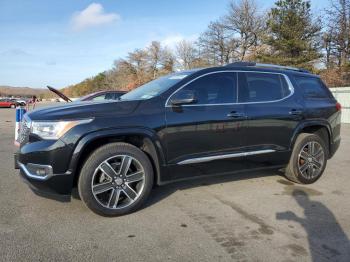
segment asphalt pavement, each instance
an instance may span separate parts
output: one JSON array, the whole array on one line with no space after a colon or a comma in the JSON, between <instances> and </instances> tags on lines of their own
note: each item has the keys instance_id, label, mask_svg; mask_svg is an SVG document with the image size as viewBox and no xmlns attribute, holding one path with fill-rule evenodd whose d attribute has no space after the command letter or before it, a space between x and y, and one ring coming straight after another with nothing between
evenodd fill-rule
<instances>
[{"instance_id":1,"label":"asphalt pavement","mask_svg":"<svg viewBox=\"0 0 350 262\"><path fill-rule=\"evenodd\" d=\"M114 218L103 218L89 211L77 197L66 203L43 198L35 195L21 179L13 166L15 109L0 109L0 261L182 261L346 261L350 261L350 136L350 125L343 125L341 146L334 158L330 160L322 178L313 185L305 186L295 184L285 179L279 171L271 171L245 173L194 181L177 183L155 188L146 206L139 211L126 216Z\"/></svg>"}]
</instances>

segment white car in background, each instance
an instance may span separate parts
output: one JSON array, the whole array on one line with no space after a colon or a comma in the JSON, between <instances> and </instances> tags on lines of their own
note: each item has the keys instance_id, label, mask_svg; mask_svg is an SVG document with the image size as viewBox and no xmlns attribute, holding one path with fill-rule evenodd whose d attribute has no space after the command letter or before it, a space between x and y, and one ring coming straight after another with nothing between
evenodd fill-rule
<instances>
[{"instance_id":1,"label":"white car in background","mask_svg":"<svg viewBox=\"0 0 350 262\"><path fill-rule=\"evenodd\" d=\"M27 102L28 101L21 99L14 98L10 99L10 100L16 103L21 106L26 106Z\"/></svg>"}]
</instances>

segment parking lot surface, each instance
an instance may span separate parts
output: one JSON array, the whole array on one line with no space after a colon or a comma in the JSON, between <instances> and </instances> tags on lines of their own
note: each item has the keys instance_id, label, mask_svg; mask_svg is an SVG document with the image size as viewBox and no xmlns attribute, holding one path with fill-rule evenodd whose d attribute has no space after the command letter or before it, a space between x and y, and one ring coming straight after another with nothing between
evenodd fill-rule
<instances>
[{"instance_id":1,"label":"parking lot surface","mask_svg":"<svg viewBox=\"0 0 350 262\"><path fill-rule=\"evenodd\" d=\"M13 169L15 109L0 109L0 261L200 261L350 261L350 125L342 125L342 144L334 158L330 160L322 178L313 185L306 186L298 185L288 181L277 171L269 171L248 173L177 183L155 188L148 203L142 210L126 216L106 219L90 212L77 197L66 203L59 202L37 196L22 182L17 170Z\"/></svg>"}]
</instances>

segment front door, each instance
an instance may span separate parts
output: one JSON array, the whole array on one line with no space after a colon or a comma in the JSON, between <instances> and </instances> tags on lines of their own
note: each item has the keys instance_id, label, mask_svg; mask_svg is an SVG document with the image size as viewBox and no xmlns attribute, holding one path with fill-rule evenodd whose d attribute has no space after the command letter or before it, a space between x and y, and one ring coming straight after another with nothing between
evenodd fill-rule
<instances>
[{"instance_id":1,"label":"front door","mask_svg":"<svg viewBox=\"0 0 350 262\"><path fill-rule=\"evenodd\" d=\"M235 170L244 168L244 162L240 156L242 152L241 148L245 140L244 132L245 126L245 112L244 105L237 105L237 75L233 72L217 72L205 75L193 81L173 94L170 98L166 107L166 124L165 141L167 149L167 160L171 167L172 179L179 179L202 175L217 174L225 172L231 172ZM194 94L194 103L175 106L171 104L172 99L181 96L181 92L190 92Z\"/></svg>"}]
</instances>

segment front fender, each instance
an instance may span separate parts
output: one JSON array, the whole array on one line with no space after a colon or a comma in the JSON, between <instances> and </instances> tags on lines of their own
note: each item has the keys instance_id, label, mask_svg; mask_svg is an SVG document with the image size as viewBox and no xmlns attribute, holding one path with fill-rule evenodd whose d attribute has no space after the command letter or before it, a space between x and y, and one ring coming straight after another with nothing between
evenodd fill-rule
<instances>
[{"instance_id":1,"label":"front fender","mask_svg":"<svg viewBox=\"0 0 350 262\"><path fill-rule=\"evenodd\" d=\"M165 161L163 147L156 133L152 130L145 128L135 127L133 128L128 128L108 129L96 131L87 134L80 139L74 148L69 168L70 171L75 172L83 153L87 146L94 141L98 139L105 138L112 138L126 136L134 135L138 135L146 137L150 139L155 147L158 158L159 164L161 166L165 165Z\"/></svg>"}]
</instances>

